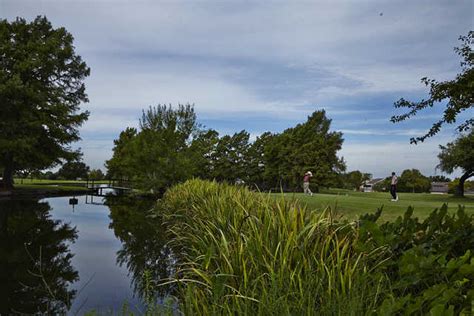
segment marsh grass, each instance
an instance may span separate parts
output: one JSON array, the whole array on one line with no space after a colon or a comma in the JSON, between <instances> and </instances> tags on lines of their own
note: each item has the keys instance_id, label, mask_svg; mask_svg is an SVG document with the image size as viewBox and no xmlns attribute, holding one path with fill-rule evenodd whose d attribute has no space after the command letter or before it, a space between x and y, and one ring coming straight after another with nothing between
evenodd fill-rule
<instances>
[{"instance_id":1,"label":"marsh grass","mask_svg":"<svg viewBox=\"0 0 474 316\"><path fill-rule=\"evenodd\" d=\"M357 222L337 221L329 208L316 212L309 210L301 203L252 192L244 188L198 180L192 180L168 190L156 208L156 213L163 217L170 244L180 256L181 261L175 277L162 284L177 283L179 290L180 310L186 314L238 314L261 315L277 314L306 315L322 314L327 315L357 315L369 313L379 304L380 294L388 289L387 282L383 275L371 271L386 259L385 248L378 248L368 253L356 251L358 236Z\"/></svg>"}]
</instances>

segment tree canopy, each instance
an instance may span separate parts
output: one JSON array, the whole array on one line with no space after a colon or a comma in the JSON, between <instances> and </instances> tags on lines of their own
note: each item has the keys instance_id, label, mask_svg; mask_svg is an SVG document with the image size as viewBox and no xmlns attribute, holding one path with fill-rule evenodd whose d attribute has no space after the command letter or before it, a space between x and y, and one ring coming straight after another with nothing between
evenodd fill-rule
<instances>
[{"instance_id":1,"label":"tree canopy","mask_svg":"<svg viewBox=\"0 0 474 316\"><path fill-rule=\"evenodd\" d=\"M449 143L445 146L440 145L441 151L438 156L440 163L438 167L442 170L448 173L452 173L457 167L463 170L463 174L459 180L457 195L462 196L464 195L464 184L466 180L474 175L474 129L470 133L462 135L453 142Z\"/></svg>"},{"instance_id":2,"label":"tree canopy","mask_svg":"<svg viewBox=\"0 0 474 316\"><path fill-rule=\"evenodd\" d=\"M179 105L176 109L169 106L159 105L143 113L139 130L128 128L120 134L119 139L114 141L113 157L106 162L109 176L134 180L140 188L157 192L162 192L171 185L195 177L233 183L243 181L253 187L264 189L275 189L296 190L301 189L302 175L310 169L314 175L314 185L328 186L340 171L346 170L344 160L336 155L343 143L342 133L330 131L331 120L327 118L324 111L315 111L305 123L290 128L279 134L263 133L254 142L250 142L250 134L245 130L229 135L220 136L215 130L205 129L197 123L195 111L191 105Z\"/></svg>"},{"instance_id":3,"label":"tree canopy","mask_svg":"<svg viewBox=\"0 0 474 316\"><path fill-rule=\"evenodd\" d=\"M90 172L90 167L85 164L84 162L80 161L70 161L68 162L67 162L60 168L56 174L57 178L62 179L71 180L75 180L79 178L84 179L88 178L89 170Z\"/></svg>"},{"instance_id":4,"label":"tree canopy","mask_svg":"<svg viewBox=\"0 0 474 316\"><path fill-rule=\"evenodd\" d=\"M373 176L369 173L363 173L359 170L355 170L342 175L343 179L344 186L351 189L358 190L359 190L361 186L366 182L364 181L370 180Z\"/></svg>"},{"instance_id":5,"label":"tree canopy","mask_svg":"<svg viewBox=\"0 0 474 316\"><path fill-rule=\"evenodd\" d=\"M283 133L274 135L271 140L266 146L265 151L265 178L270 185L276 188L291 189L293 190L300 186L302 181L302 175L309 170L313 173L313 183L323 187L335 180L336 174L345 170L345 161L337 156L337 152L341 149L343 141L342 133L338 132L330 131L331 120L327 118L324 110L321 111L316 111L308 117L307 121L292 128L287 129Z\"/></svg>"},{"instance_id":6,"label":"tree canopy","mask_svg":"<svg viewBox=\"0 0 474 316\"><path fill-rule=\"evenodd\" d=\"M3 168L3 180L6 187L12 187L13 183L12 175L15 171L25 169L44 169L60 163L62 159L69 160L79 154L70 148L69 144L80 139L78 129L90 114L86 111L80 111L80 103L88 101L83 80L89 75L90 71L85 62L76 54L73 44L73 36L62 27L54 29L46 17L38 17L30 23L18 17L15 21L0 20L0 168Z\"/></svg>"},{"instance_id":7,"label":"tree canopy","mask_svg":"<svg viewBox=\"0 0 474 316\"><path fill-rule=\"evenodd\" d=\"M421 79L422 83L426 86L430 88L429 94L429 98L416 102L406 100L402 98L395 103L395 108L407 108L409 111L401 115L392 116L391 121L395 123L408 119L414 116L419 112L425 109L434 107L438 103L446 102L442 118L435 122L425 135L413 138L411 138L411 143L423 142L427 138L437 134L445 123L450 124L455 123L459 114L474 107L474 54L472 47L474 44L474 31L470 31L467 36L462 36L459 38L462 43L460 47L455 48L455 52L461 57L461 64L462 71L457 75L455 79L441 82L425 77ZM456 127L458 132L462 132L472 130L474 123L474 118L471 117Z\"/></svg>"},{"instance_id":8,"label":"tree canopy","mask_svg":"<svg viewBox=\"0 0 474 316\"><path fill-rule=\"evenodd\" d=\"M425 176L417 169L408 169L403 171L398 181L398 191L403 192L413 192L411 193L420 192L428 192L431 187L431 182L429 178Z\"/></svg>"},{"instance_id":9,"label":"tree canopy","mask_svg":"<svg viewBox=\"0 0 474 316\"><path fill-rule=\"evenodd\" d=\"M192 105L178 105L176 109L169 106L160 104L154 107L150 107L147 111L143 111L139 131L129 128L120 134L120 138L115 142L114 155L106 164L110 177L125 177L135 181L137 186L143 189L161 192L176 182L184 181L196 173L198 152L193 149L192 142L198 138L200 128L196 121L196 115Z\"/></svg>"}]
</instances>

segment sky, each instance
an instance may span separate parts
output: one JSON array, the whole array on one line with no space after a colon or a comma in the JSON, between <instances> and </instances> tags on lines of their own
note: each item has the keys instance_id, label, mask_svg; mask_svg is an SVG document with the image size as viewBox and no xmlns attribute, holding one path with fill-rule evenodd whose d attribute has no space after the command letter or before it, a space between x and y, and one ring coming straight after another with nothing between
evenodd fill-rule
<instances>
[{"instance_id":1,"label":"sky","mask_svg":"<svg viewBox=\"0 0 474 316\"><path fill-rule=\"evenodd\" d=\"M344 144L338 155L344 157L348 170L360 170L380 177L414 167L427 175L442 174L437 169L439 146L457 138L453 126L448 126L443 132L419 145L409 145L410 137L422 135L442 113L442 105L418 114L414 119L396 124L389 122L390 117L403 111L394 109L393 103L401 97L415 101L427 96L427 88L419 82L422 76L449 81L460 71L459 59L452 49L459 44L458 37L474 29L474 2L469 0L371 1L151 1L0 0L0 18L13 19L19 16L30 20L39 15L44 15L57 27L63 26L73 35L77 54L81 55L91 69L91 75L85 81L90 102L81 106L91 113L89 120L79 129L83 140L73 145L83 150L85 162L92 167L104 169L104 162L112 156L113 141L127 126L136 127L142 110L157 104L194 104L200 123L223 134L230 134L245 129L255 138L265 131L278 132L302 122L314 111L324 109L332 120L332 130L343 132ZM460 119L474 116L472 112L463 115Z\"/></svg>"}]
</instances>

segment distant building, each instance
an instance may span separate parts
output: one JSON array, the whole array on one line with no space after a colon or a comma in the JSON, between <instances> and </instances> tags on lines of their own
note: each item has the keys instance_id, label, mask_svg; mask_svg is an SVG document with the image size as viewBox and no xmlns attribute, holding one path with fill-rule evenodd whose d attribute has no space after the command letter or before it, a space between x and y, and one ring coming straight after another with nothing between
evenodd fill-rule
<instances>
[{"instance_id":1,"label":"distant building","mask_svg":"<svg viewBox=\"0 0 474 316\"><path fill-rule=\"evenodd\" d=\"M361 187L361 191L364 192L373 192L373 186L378 183L383 181L385 179L381 178L376 178L374 179L368 180L364 182L364 183Z\"/></svg>"},{"instance_id":2,"label":"distant building","mask_svg":"<svg viewBox=\"0 0 474 316\"><path fill-rule=\"evenodd\" d=\"M448 192L448 182L432 182L431 184L431 188L430 192L433 194L447 194Z\"/></svg>"}]
</instances>

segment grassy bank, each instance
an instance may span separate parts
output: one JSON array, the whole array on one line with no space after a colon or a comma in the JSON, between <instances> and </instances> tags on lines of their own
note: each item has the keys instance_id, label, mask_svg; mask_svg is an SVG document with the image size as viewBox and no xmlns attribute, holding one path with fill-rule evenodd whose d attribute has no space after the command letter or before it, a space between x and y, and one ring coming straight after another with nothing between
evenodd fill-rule
<instances>
[{"instance_id":1,"label":"grassy bank","mask_svg":"<svg viewBox=\"0 0 474 316\"><path fill-rule=\"evenodd\" d=\"M19 179L15 179L14 189L11 191L5 191L1 192L0 197L16 197L14 198L23 197L33 197L38 198L58 196L63 196L84 194L90 191L86 187L86 181L56 180Z\"/></svg>"},{"instance_id":2,"label":"grassy bank","mask_svg":"<svg viewBox=\"0 0 474 316\"><path fill-rule=\"evenodd\" d=\"M337 220L330 208L316 210L295 200L250 192L245 189L217 183L194 180L170 189L157 206L155 214L163 217L167 234L179 262L175 276L162 284L177 283L180 308L185 314L304 315L319 315L408 314L431 313L436 315L467 314L472 311L474 268L474 257L470 251L474 246L473 220L460 209L456 216L448 216L446 207L431 214L423 223L413 218L411 209L397 221L380 225L377 221L380 214L363 216L359 221Z\"/></svg>"},{"instance_id":3,"label":"grassy bank","mask_svg":"<svg viewBox=\"0 0 474 316\"><path fill-rule=\"evenodd\" d=\"M40 179L36 179L24 178L26 179L15 178L14 180L14 184L17 185L52 185L73 186L85 186L87 182L87 180L58 180ZM98 181L94 181L95 184L104 184L108 183L108 180L102 180Z\"/></svg>"}]
</instances>

